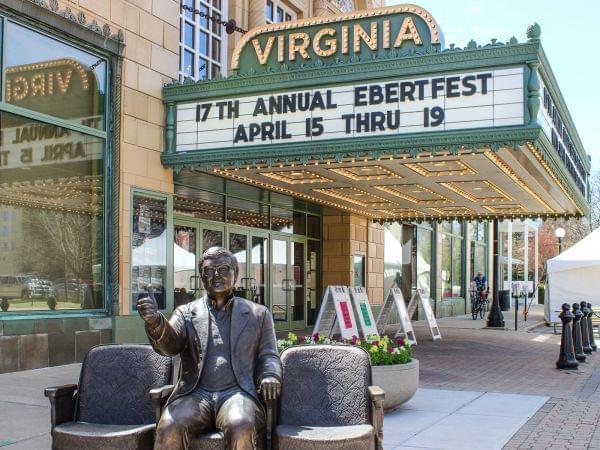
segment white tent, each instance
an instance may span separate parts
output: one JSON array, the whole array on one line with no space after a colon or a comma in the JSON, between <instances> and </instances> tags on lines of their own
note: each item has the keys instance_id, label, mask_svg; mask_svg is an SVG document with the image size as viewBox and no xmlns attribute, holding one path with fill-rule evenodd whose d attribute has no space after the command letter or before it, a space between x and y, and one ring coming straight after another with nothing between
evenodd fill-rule
<instances>
[{"instance_id":1,"label":"white tent","mask_svg":"<svg viewBox=\"0 0 600 450\"><path fill-rule=\"evenodd\" d=\"M587 300L600 310L600 227L590 234L567 250L547 261L547 268L548 280L546 288L545 317L548 322L559 322L558 313L563 303L571 303Z\"/></svg>"},{"instance_id":2,"label":"white tent","mask_svg":"<svg viewBox=\"0 0 600 450\"><path fill-rule=\"evenodd\" d=\"M166 266L166 232L163 232L160 236L149 239L132 251L132 266ZM174 272L191 271L195 271L195 255L175 243L174 244L173 256L174 262Z\"/></svg>"}]
</instances>

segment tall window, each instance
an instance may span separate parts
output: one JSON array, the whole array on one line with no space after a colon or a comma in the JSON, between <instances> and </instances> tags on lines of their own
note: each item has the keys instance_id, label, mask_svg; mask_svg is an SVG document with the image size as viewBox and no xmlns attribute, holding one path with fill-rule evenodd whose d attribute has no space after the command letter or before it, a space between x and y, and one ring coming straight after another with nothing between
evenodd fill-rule
<instances>
[{"instance_id":1,"label":"tall window","mask_svg":"<svg viewBox=\"0 0 600 450\"><path fill-rule=\"evenodd\" d=\"M265 7L265 18L267 23L276 23L293 20L297 20L297 14L292 10L280 1L276 0L266 0Z\"/></svg>"},{"instance_id":2,"label":"tall window","mask_svg":"<svg viewBox=\"0 0 600 450\"><path fill-rule=\"evenodd\" d=\"M8 314L28 311L104 309L104 191L106 128L107 61L103 57L0 17L4 27L2 76L5 81L0 110L0 235L0 308Z\"/></svg>"},{"instance_id":3,"label":"tall window","mask_svg":"<svg viewBox=\"0 0 600 450\"><path fill-rule=\"evenodd\" d=\"M446 298L463 296L463 282L462 278L463 268L463 236L461 223L457 221L447 222L442 223L442 231L441 235L442 243L442 264L441 268L442 282L442 296Z\"/></svg>"},{"instance_id":4,"label":"tall window","mask_svg":"<svg viewBox=\"0 0 600 450\"><path fill-rule=\"evenodd\" d=\"M152 290L160 310L166 308L167 256L167 246L169 241L167 237L167 219L168 201L165 196L153 196L134 191L132 205L133 218L131 232L131 279L132 311L135 311L135 306L138 299L146 296Z\"/></svg>"},{"instance_id":5,"label":"tall window","mask_svg":"<svg viewBox=\"0 0 600 450\"><path fill-rule=\"evenodd\" d=\"M489 279L489 275L487 272L487 232L488 222L471 222L471 281L478 272L482 272Z\"/></svg>"},{"instance_id":6,"label":"tall window","mask_svg":"<svg viewBox=\"0 0 600 450\"><path fill-rule=\"evenodd\" d=\"M213 78L220 72L225 73L227 56L226 35L223 26L199 14L195 14L181 8L180 17L181 24L180 31L180 79L191 78L195 80ZM194 8L202 13L220 20L226 20L226 0L184 0L183 5Z\"/></svg>"},{"instance_id":7,"label":"tall window","mask_svg":"<svg viewBox=\"0 0 600 450\"><path fill-rule=\"evenodd\" d=\"M431 296L431 274L432 252L432 230L428 227L419 225L417 228L417 245L416 268L416 280L417 288L419 289L427 296Z\"/></svg>"}]
</instances>

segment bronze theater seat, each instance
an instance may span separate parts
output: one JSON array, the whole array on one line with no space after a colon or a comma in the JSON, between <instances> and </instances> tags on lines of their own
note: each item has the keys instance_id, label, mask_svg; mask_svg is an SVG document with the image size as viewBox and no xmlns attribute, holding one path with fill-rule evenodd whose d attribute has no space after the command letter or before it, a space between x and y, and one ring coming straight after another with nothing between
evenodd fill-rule
<instances>
[{"instance_id":1,"label":"bronze theater seat","mask_svg":"<svg viewBox=\"0 0 600 450\"><path fill-rule=\"evenodd\" d=\"M149 345L101 345L91 349L84 358L78 386L74 384L48 388L44 391L51 404L52 449L148 449L153 447L155 427L155 411L154 404L149 395L150 390L169 384L172 379L172 362L170 358L159 355Z\"/></svg>"}]
</instances>

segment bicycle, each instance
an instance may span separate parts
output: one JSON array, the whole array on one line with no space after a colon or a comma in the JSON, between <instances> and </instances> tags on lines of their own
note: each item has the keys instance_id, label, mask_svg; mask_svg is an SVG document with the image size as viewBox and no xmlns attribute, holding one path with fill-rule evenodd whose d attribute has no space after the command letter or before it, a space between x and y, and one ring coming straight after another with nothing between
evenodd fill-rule
<instances>
[{"instance_id":1,"label":"bicycle","mask_svg":"<svg viewBox=\"0 0 600 450\"><path fill-rule=\"evenodd\" d=\"M476 320L478 315L482 319L484 318L487 311L488 304L487 299L487 291L482 289L473 289L471 295L472 304L471 307L471 311L473 320Z\"/></svg>"}]
</instances>

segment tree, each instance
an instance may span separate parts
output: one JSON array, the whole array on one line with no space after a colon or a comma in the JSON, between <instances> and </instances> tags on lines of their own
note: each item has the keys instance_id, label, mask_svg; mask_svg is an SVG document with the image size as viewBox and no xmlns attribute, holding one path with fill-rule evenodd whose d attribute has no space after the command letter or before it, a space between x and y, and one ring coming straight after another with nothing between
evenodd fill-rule
<instances>
[{"instance_id":1,"label":"tree","mask_svg":"<svg viewBox=\"0 0 600 450\"><path fill-rule=\"evenodd\" d=\"M539 265L538 269L541 280L545 280L546 271L545 270L547 260L558 254L558 240L555 234L555 229L561 227L565 229L565 236L562 243L562 250L564 251L587 236L587 235L600 226L600 170L596 170L591 173L589 180L590 215L586 217L566 219L554 219L544 221L539 230L538 241L539 261Z\"/></svg>"}]
</instances>

